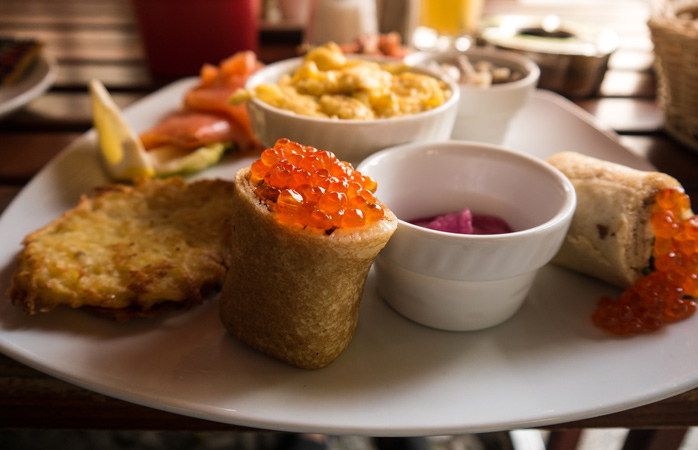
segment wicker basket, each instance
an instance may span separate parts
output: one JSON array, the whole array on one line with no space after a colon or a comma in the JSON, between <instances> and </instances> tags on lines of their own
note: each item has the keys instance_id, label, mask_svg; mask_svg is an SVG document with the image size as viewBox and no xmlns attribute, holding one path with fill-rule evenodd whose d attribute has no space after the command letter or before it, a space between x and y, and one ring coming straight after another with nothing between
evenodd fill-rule
<instances>
[{"instance_id":1,"label":"wicker basket","mask_svg":"<svg viewBox=\"0 0 698 450\"><path fill-rule=\"evenodd\" d=\"M655 50L655 66L658 83L658 101L665 114L665 128L668 133L686 145L698 151L698 0L663 0L655 4L648 24Z\"/></svg>"}]
</instances>

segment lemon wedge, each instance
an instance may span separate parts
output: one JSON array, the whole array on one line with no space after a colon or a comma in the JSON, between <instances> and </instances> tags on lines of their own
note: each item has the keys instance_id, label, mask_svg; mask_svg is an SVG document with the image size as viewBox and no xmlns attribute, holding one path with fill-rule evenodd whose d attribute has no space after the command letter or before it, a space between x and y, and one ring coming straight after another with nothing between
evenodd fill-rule
<instances>
[{"instance_id":1,"label":"lemon wedge","mask_svg":"<svg viewBox=\"0 0 698 450\"><path fill-rule=\"evenodd\" d=\"M111 178L119 180L129 180L139 177L151 177L155 175L155 171L148 155L145 151L139 138L124 119L120 110L102 83L97 80L91 80L88 84L93 113L93 124L97 132L102 155L105 167Z\"/></svg>"}]
</instances>

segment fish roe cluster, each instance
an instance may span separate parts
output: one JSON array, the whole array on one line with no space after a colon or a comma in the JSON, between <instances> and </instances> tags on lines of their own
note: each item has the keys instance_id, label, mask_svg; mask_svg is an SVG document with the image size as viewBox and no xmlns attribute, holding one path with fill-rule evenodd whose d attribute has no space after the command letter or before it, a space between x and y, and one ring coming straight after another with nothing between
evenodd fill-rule
<instances>
[{"instance_id":1,"label":"fish roe cluster","mask_svg":"<svg viewBox=\"0 0 698 450\"><path fill-rule=\"evenodd\" d=\"M651 221L655 236L653 252L653 265L649 274L642 277L616 300L606 297L600 299L592 316L592 320L596 326L610 333L621 336L629 336L653 331L666 324L682 320L695 313L698 294L698 215L683 220L686 212L690 210L690 199L681 188L670 188L659 191L656 196L656 202Z\"/></svg>"},{"instance_id":2,"label":"fish roe cluster","mask_svg":"<svg viewBox=\"0 0 698 450\"><path fill-rule=\"evenodd\" d=\"M354 170L349 163L339 161L333 153L302 145L287 139L279 139L272 148L267 149L261 154L261 158L252 164L250 181L255 187L255 194L260 198L272 204L279 222L283 224L317 229L329 233L338 228L347 228L360 227L380 221L384 215L384 211L374 195L377 185L373 179Z\"/></svg>"}]
</instances>

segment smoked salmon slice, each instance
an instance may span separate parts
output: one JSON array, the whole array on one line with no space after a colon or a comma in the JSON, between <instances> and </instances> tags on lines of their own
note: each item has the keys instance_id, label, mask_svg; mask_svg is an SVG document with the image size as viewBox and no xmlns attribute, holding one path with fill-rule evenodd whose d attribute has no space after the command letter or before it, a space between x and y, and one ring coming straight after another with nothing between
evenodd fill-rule
<instances>
[{"instance_id":1,"label":"smoked salmon slice","mask_svg":"<svg viewBox=\"0 0 698 450\"><path fill-rule=\"evenodd\" d=\"M146 150L169 145L193 150L199 147L215 142L231 142L236 144L240 150L247 151L261 150L262 146L253 134L245 105L232 106L228 104L228 100L234 91L244 86L249 76L264 66L250 50L234 54L221 62L219 66L205 64L201 70L199 83L185 94L183 109L167 116L153 127L140 134L140 138Z\"/></svg>"},{"instance_id":2,"label":"smoked salmon slice","mask_svg":"<svg viewBox=\"0 0 698 450\"><path fill-rule=\"evenodd\" d=\"M200 75L201 83L186 94L184 101L185 108L200 111L207 111L224 115L241 126L250 138L249 142L256 142L250 124L245 104L233 105L228 103L229 98L238 88L243 88L249 76L264 66L257 59L253 52L247 51L239 52L222 62L219 67L207 64L203 66Z\"/></svg>"},{"instance_id":3,"label":"smoked salmon slice","mask_svg":"<svg viewBox=\"0 0 698 450\"><path fill-rule=\"evenodd\" d=\"M169 115L153 127L140 135L140 140L146 150L167 145L175 145L181 147L194 149L212 142L225 141L235 141L238 135L242 130L234 126L226 117L205 112L182 110Z\"/></svg>"}]
</instances>

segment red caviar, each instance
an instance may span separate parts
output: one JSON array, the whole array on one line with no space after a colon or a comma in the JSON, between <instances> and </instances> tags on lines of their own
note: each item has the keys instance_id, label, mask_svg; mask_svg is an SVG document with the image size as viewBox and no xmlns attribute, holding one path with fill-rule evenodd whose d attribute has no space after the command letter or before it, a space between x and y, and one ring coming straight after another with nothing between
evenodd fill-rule
<instances>
[{"instance_id":1,"label":"red caviar","mask_svg":"<svg viewBox=\"0 0 698 450\"><path fill-rule=\"evenodd\" d=\"M665 324L682 320L695 313L698 294L698 216L682 219L686 212L690 210L690 199L681 188L667 188L656 193L656 204L651 220L655 236L653 252L653 266L650 273L642 277L615 301L607 297L601 297L592 316L593 323L599 328L616 335L627 336L654 331Z\"/></svg>"},{"instance_id":2,"label":"red caviar","mask_svg":"<svg viewBox=\"0 0 698 450\"><path fill-rule=\"evenodd\" d=\"M375 198L376 183L373 179L354 170L349 163L339 161L333 153L302 145L287 139L279 139L272 148L267 149L261 154L261 158L252 164L250 181L255 187L256 195L274 205L275 212L280 223L312 228L330 232L338 228L349 228L365 226L381 220L384 215L384 210Z\"/></svg>"}]
</instances>

